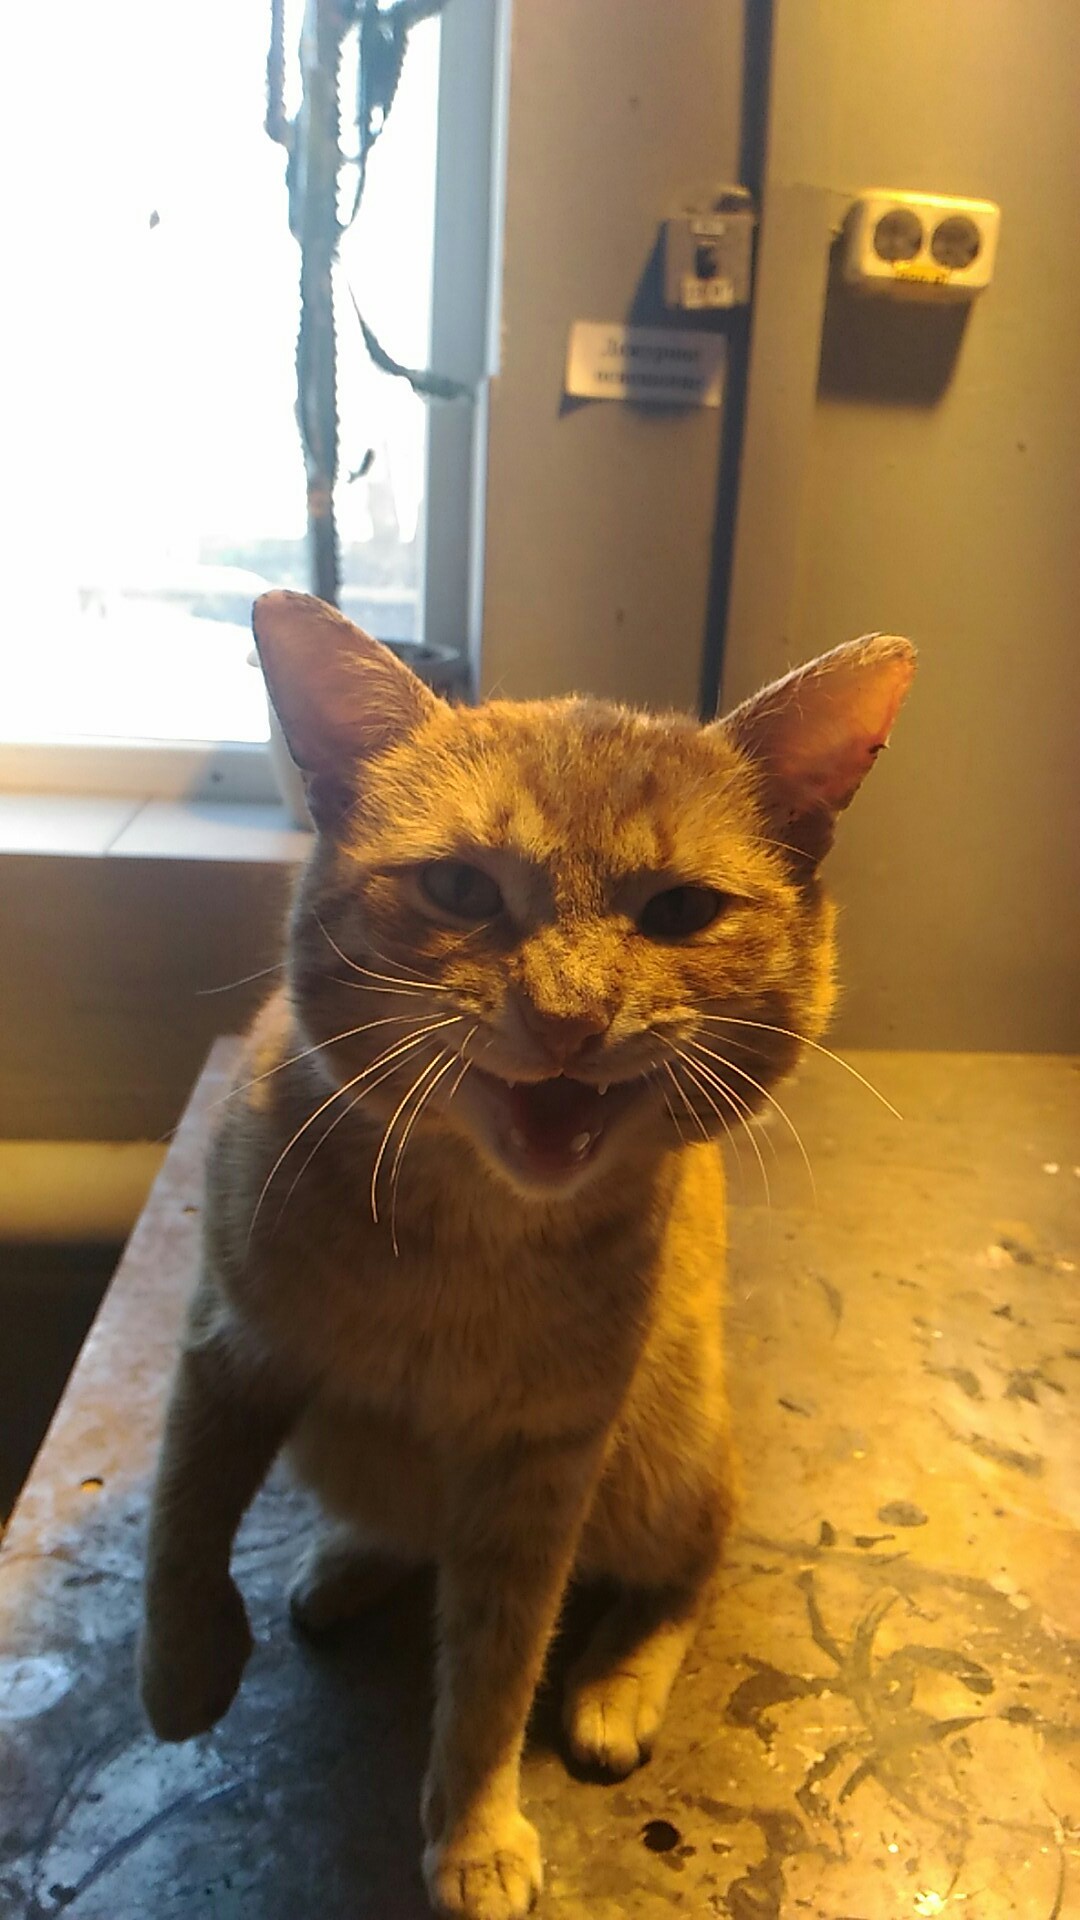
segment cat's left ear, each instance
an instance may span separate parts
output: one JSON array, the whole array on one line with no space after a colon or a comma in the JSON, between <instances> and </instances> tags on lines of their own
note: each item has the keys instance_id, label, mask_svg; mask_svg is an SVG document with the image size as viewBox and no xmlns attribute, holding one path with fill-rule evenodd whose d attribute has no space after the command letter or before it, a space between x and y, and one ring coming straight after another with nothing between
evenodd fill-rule
<instances>
[{"instance_id":1,"label":"cat's left ear","mask_svg":"<svg viewBox=\"0 0 1080 1920\"><path fill-rule=\"evenodd\" d=\"M888 738L915 671L915 649L905 638L876 634L847 643L785 676L746 701L716 725L754 764L760 776L759 797L776 838L815 867L830 848L836 815L847 807Z\"/></svg>"},{"instance_id":2,"label":"cat's left ear","mask_svg":"<svg viewBox=\"0 0 1080 1920\"><path fill-rule=\"evenodd\" d=\"M271 698L293 758L305 776L309 805L317 825L332 827L352 803L358 763L392 746L417 729L442 703L395 655L321 600L299 593L276 589L259 597L252 608L253 631Z\"/></svg>"}]
</instances>

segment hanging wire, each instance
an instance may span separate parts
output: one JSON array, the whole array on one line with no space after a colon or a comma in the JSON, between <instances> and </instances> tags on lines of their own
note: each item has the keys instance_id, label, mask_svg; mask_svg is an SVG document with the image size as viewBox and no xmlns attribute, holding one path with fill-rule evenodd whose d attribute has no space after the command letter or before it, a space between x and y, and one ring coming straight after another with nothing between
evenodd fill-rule
<instances>
[{"instance_id":1,"label":"hanging wire","mask_svg":"<svg viewBox=\"0 0 1080 1920\"><path fill-rule=\"evenodd\" d=\"M284 98L285 53L284 44L284 0L271 0L271 14L270 35L266 68L266 103L265 130L270 139L291 151L293 142L293 128L285 113Z\"/></svg>"},{"instance_id":2,"label":"hanging wire","mask_svg":"<svg viewBox=\"0 0 1080 1920\"><path fill-rule=\"evenodd\" d=\"M386 125L397 94L412 27L441 12L447 0L399 0L385 8L370 0L306 0L301 42L302 99L297 115L290 120L285 109L285 0L270 0L270 32L266 68L266 133L285 149L289 224L301 253L301 306L296 355L297 383L296 413L306 472L309 558L312 591L336 605L340 587L340 559L334 501L338 473L337 350L332 282L341 240L357 216L366 186L368 156ZM430 370L407 367L386 350L365 320L351 284L348 293L368 355L381 372L404 380L423 400L471 398L473 387ZM343 225L338 214L339 179L345 160L340 139L340 74L343 44L351 32L357 33L356 179L350 215ZM365 473L371 461L367 455L350 480Z\"/></svg>"},{"instance_id":3,"label":"hanging wire","mask_svg":"<svg viewBox=\"0 0 1080 1920\"><path fill-rule=\"evenodd\" d=\"M336 55L339 66L342 44L349 31L356 31L358 43L355 119L357 141L355 186L347 221L337 224L338 243L357 218L366 186L368 157L386 126L398 91L411 32L416 25L441 13L448 0L397 0L388 8L372 0L341 0ZM295 201L305 189L296 178L297 124L285 112L285 0L270 0L271 19L266 74L266 133L289 154L290 229L299 240L306 224ZM404 379L422 399L450 400L473 397L472 385L431 370L411 367L398 360L380 341L365 319L351 283L347 289L368 355L377 367L390 376ZM347 162L339 147L336 156L338 170Z\"/></svg>"},{"instance_id":4,"label":"hanging wire","mask_svg":"<svg viewBox=\"0 0 1080 1920\"><path fill-rule=\"evenodd\" d=\"M447 0L397 0L391 7L380 7L375 0L353 0L352 13L359 39L357 72L356 127L358 142L355 191L346 229L355 222L365 191L369 153L385 128L398 91L411 31L417 24L442 12ZM347 284L349 296L370 359L383 373L405 380L418 396L425 399L452 400L472 396L472 386L429 369L412 368L399 361L383 346L364 317L351 283Z\"/></svg>"},{"instance_id":5,"label":"hanging wire","mask_svg":"<svg viewBox=\"0 0 1080 1920\"><path fill-rule=\"evenodd\" d=\"M441 12L447 0L400 0L388 8L380 7L375 0L359 0L352 8L352 17L357 26L359 39L356 109L356 128L358 136L357 178L349 225L355 220L365 188L368 154L386 125L400 82L409 35L416 24Z\"/></svg>"}]
</instances>

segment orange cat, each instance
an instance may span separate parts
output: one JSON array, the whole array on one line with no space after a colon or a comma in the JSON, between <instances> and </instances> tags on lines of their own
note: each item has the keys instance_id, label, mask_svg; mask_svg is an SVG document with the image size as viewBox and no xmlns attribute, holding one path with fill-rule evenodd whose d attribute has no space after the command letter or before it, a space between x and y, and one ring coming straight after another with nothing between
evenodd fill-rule
<instances>
[{"instance_id":1,"label":"orange cat","mask_svg":"<svg viewBox=\"0 0 1080 1920\"><path fill-rule=\"evenodd\" d=\"M914 670L909 643L878 635L835 650L709 727L577 699L451 709L379 646L318 601L278 592L257 602L254 626L272 697L307 786L318 834L293 907L285 984L258 1017L210 1161L203 1268L172 1393L150 1532L140 1684L161 1737L181 1740L213 1723L233 1699L252 1642L228 1564L238 1521L282 1445L331 1517L291 1590L295 1619L312 1632L350 1616L412 1564L437 1565L439 1648L434 1740L423 1797L426 1883L437 1911L477 1920L511 1920L529 1909L542 1882L539 1836L519 1808L519 1766L527 1714L570 1576L613 1578L620 1594L568 1679L563 1722L574 1755L620 1777L647 1757L705 1597L732 1512L732 1458L722 1374L723 1173L715 1136L752 1110L822 1028L832 999L832 917L817 875L834 826L887 737Z\"/></svg>"}]
</instances>

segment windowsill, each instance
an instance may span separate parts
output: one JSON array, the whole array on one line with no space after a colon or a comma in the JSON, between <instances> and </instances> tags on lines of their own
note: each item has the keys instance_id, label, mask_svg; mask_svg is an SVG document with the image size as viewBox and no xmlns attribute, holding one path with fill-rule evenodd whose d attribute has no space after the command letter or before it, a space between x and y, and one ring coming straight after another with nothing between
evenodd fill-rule
<instances>
[{"instance_id":1,"label":"windowsill","mask_svg":"<svg viewBox=\"0 0 1080 1920\"><path fill-rule=\"evenodd\" d=\"M306 856L311 844L310 832L295 827L281 804L192 800L173 801L92 795L14 793L0 793L0 855L85 856L296 864Z\"/></svg>"}]
</instances>

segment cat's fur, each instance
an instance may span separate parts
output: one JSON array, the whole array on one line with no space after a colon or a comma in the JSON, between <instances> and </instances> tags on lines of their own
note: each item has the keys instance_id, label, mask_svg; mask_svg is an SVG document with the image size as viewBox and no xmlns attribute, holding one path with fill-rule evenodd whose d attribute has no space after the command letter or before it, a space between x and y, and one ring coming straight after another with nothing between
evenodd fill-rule
<instances>
[{"instance_id":1,"label":"cat's fur","mask_svg":"<svg viewBox=\"0 0 1080 1920\"><path fill-rule=\"evenodd\" d=\"M318 834L293 910L286 979L251 1031L209 1165L204 1264L171 1397L150 1533L140 1684L151 1720L163 1738L185 1739L224 1713L239 1683L251 1638L228 1558L238 1521L282 1444L333 1520L296 1575L293 1612L312 1631L351 1615L406 1566L436 1563L440 1643L434 1740L423 1799L428 1891L441 1913L500 1920L526 1912L541 1882L539 1837L519 1809L519 1764L527 1714L570 1574L612 1577L621 1594L568 1679L563 1723L576 1758L621 1776L647 1756L731 1521L734 1479L722 1374L723 1172L715 1135L751 1110L822 1028L832 999L832 918L816 873L835 820L884 743L913 671L908 643L878 636L839 649L709 728L577 699L452 710L338 615L301 595L271 594L256 605L256 633L273 698L307 783ZM686 884L723 895L718 918L682 939L650 921L652 896ZM449 858L487 875L464 918L428 896Z\"/></svg>"}]
</instances>

